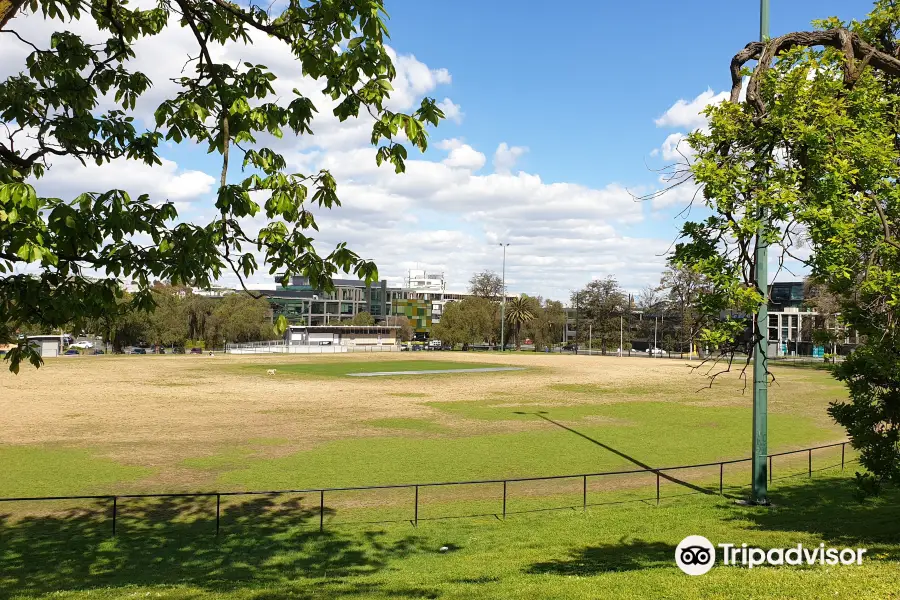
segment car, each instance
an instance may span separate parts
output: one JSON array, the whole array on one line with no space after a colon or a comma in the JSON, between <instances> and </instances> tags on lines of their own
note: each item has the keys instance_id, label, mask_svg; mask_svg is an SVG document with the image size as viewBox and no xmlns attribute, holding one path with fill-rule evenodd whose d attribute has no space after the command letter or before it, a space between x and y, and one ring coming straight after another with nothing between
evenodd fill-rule
<instances>
[{"instance_id":1,"label":"car","mask_svg":"<svg viewBox=\"0 0 900 600\"><path fill-rule=\"evenodd\" d=\"M76 356L80 354L80 353L77 349L71 348L67 350L64 353L65 356Z\"/></svg>"},{"instance_id":2,"label":"car","mask_svg":"<svg viewBox=\"0 0 900 600\"><path fill-rule=\"evenodd\" d=\"M665 351L659 348L649 348L645 351L652 356L662 356L667 355Z\"/></svg>"},{"instance_id":3,"label":"car","mask_svg":"<svg viewBox=\"0 0 900 600\"><path fill-rule=\"evenodd\" d=\"M105 354L105 351L101 349L95 349L90 353L93 355L101 355Z\"/></svg>"},{"instance_id":4,"label":"car","mask_svg":"<svg viewBox=\"0 0 900 600\"><path fill-rule=\"evenodd\" d=\"M147 353L145 349L143 348L132 348L130 354L137 355L146 355Z\"/></svg>"},{"instance_id":5,"label":"car","mask_svg":"<svg viewBox=\"0 0 900 600\"><path fill-rule=\"evenodd\" d=\"M200 348L196 347L190 349L190 354L202 354L203 352L204 351Z\"/></svg>"},{"instance_id":6,"label":"car","mask_svg":"<svg viewBox=\"0 0 900 600\"><path fill-rule=\"evenodd\" d=\"M94 344L92 342L85 340L76 342L70 344L70 348L83 349L89 349L93 348Z\"/></svg>"},{"instance_id":7,"label":"car","mask_svg":"<svg viewBox=\"0 0 900 600\"><path fill-rule=\"evenodd\" d=\"M570 351L577 350L578 348L577 344L571 343L570 343L563 346L563 350Z\"/></svg>"}]
</instances>

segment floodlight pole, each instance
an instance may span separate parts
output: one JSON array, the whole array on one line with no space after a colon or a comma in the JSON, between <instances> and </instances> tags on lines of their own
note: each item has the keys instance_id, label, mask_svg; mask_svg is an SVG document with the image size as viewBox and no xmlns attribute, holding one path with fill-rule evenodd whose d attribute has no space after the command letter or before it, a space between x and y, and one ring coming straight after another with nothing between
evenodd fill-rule
<instances>
[{"instance_id":1,"label":"floodlight pole","mask_svg":"<svg viewBox=\"0 0 900 600\"><path fill-rule=\"evenodd\" d=\"M502 277L502 290L501 313L501 352L505 350L505 309L506 299L505 276L505 261L506 249L509 245L509 243L502 243L498 244L503 248Z\"/></svg>"},{"instance_id":2,"label":"floodlight pole","mask_svg":"<svg viewBox=\"0 0 900 600\"><path fill-rule=\"evenodd\" d=\"M768 247L764 239L766 212L760 208L759 215L760 221L755 252L755 266L757 286L762 295L762 299L756 315L755 330L755 344L753 360L753 439L752 464L751 501L758 504L768 504L767 487L767 364L768 328ZM760 0L760 39L764 42L769 36L769 0Z\"/></svg>"}]
</instances>

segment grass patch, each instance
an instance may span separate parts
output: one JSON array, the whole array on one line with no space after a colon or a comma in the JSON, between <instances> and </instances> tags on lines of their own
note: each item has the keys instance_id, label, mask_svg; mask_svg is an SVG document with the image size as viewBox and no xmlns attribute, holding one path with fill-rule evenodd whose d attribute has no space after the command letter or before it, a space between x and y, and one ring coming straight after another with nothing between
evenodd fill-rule
<instances>
[{"instance_id":1,"label":"grass patch","mask_svg":"<svg viewBox=\"0 0 900 600\"><path fill-rule=\"evenodd\" d=\"M224 489L289 489L540 476L635 468L636 463L659 467L746 457L748 445L746 439L753 415L749 407L704 407L665 402L639 402L596 405L556 406L536 405L492 406L489 401L469 402L434 402L427 405L466 419L525 421L530 425L526 431L435 438L410 436L345 439L328 442L313 449L278 458L228 457L217 465L214 458L205 459L205 466L219 470L218 486ZM815 420L805 416L783 415L770 421L769 440L771 452L831 442L842 437L837 430L820 426ZM415 419L385 419L381 422L400 424L403 429L426 432L431 422Z\"/></svg>"},{"instance_id":2,"label":"grass patch","mask_svg":"<svg viewBox=\"0 0 900 600\"><path fill-rule=\"evenodd\" d=\"M731 500L696 496L663 503L659 508L638 504L589 509L586 513L567 511L484 519L422 522L415 529L407 525L330 528L319 534L316 499L300 499L289 505L274 505L268 498L223 507L221 536L215 537L214 510L177 502L124 509L118 537L111 539L107 505L79 514L38 517L14 524L0 521L0 598L59 598L67 600L106 600L144 596L169 600L231 600L340 597L361 598L591 599L772 597L794 599L833 597L870 600L895 597L900 547L900 493L892 487L882 499L860 505L853 500L850 477L824 476L775 486L771 495L778 508L736 506ZM674 565L675 546L688 534L702 534L715 543L743 543L764 548L807 546L867 547L869 551L861 566L762 567L749 569L718 565L702 577L687 577ZM191 518L171 519L173 512L192 511Z\"/></svg>"},{"instance_id":3,"label":"grass patch","mask_svg":"<svg viewBox=\"0 0 900 600\"><path fill-rule=\"evenodd\" d=\"M125 465L82 449L24 446L1 446L0 451L0 496L7 497L53 495L74 495L96 493L107 493L123 482L132 482L150 475L153 471L149 468Z\"/></svg>"},{"instance_id":4,"label":"grass patch","mask_svg":"<svg viewBox=\"0 0 900 600\"><path fill-rule=\"evenodd\" d=\"M431 395L425 393L411 392L397 392L395 393L390 393L387 395L391 397L406 398L426 398Z\"/></svg>"},{"instance_id":5,"label":"grass patch","mask_svg":"<svg viewBox=\"0 0 900 600\"><path fill-rule=\"evenodd\" d=\"M598 395L652 395L660 392L659 387L643 386L629 386L623 385L615 386L595 384L556 384L549 386L550 389L568 393Z\"/></svg>"},{"instance_id":6,"label":"grass patch","mask_svg":"<svg viewBox=\"0 0 900 600\"><path fill-rule=\"evenodd\" d=\"M447 432L447 428L431 421L423 419L407 418L383 418L367 421L366 423L375 427L390 429L394 429L414 431L419 431L429 433Z\"/></svg>"},{"instance_id":7,"label":"grass patch","mask_svg":"<svg viewBox=\"0 0 900 600\"><path fill-rule=\"evenodd\" d=\"M397 360L375 361L358 361L345 360L338 362L320 362L273 364L265 364L240 367L243 372L252 372L261 376L266 376L266 369L275 368L278 376L284 374L293 376L316 377L342 377L356 373L411 371L458 370L493 367L506 367L511 365L488 363L475 363L438 360ZM468 376L481 375L481 373L464 373Z\"/></svg>"}]
</instances>

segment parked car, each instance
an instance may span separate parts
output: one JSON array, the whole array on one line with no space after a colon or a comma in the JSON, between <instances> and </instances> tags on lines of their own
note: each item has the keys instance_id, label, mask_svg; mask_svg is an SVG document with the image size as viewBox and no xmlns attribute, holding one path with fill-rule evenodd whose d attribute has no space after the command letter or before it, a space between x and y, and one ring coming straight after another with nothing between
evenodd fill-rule
<instances>
[{"instance_id":1,"label":"parked car","mask_svg":"<svg viewBox=\"0 0 900 600\"><path fill-rule=\"evenodd\" d=\"M76 356L80 354L80 353L77 349L71 348L67 350L64 353L65 356Z\"/></svg>"},{"instance_id":2,"label":"parked car","mask_svg":"<svg viewBox=\"0 0 900 600\"><path fill-rule=\"evenodd\" d=\"M185 349L182 347L173 347L171 351L172 354L185 354Z\"/></svg>"},{"instance_id":3,"label":"parked car","mask_svg":"<svg viewBox=\"0 0 900 600\"><path fill-rule=\"evenodd\" d=\"M70 348L81 349L89 349L93 348L94 344L89 341L84 340L80 341L70 344Z\"/></svg>"},{"instance_id":4,"label":"parked car","mask_svg":"<svg viewBox=\"0 0 900 600\"><path fill-rule=\"evenodd\" d=\"M132 348L130 354L139 355L146 355L147 353L145 349L143 348Z\"/></svg>"},{"instance_id":5,"label":"parked car","mask_svg":"<svg viewBox=\"0 0 900 600\"><path fill-rule=\"evenodd\" d=\"M105 354L105 351L101 349L96 349L91 353L94 355L101 355Z\"/></svg>"},{"instance_id":6,"label":"parked car","mask_svg":"<svg viewBox=\"0 0 900 600\"><path fill-rule=\"evenodd\" d=\"M570 343L563 346L563 350L570 351L577 350L578 348L577 344L571 343Z\"/></svg>"},{"instance_id":7,"label":"parked car","mask_svg":"<svg viewBox=\"0 0 900 600\"><path fill-rule=\"evenodd\" d=\"M203 352L204 351L200 348L196 347L190 349L190 354L202 354Z\"/></svg>"},{"instance_id":8,"label":"parked car","mask_svg":"<svg viewBox=\"0 0 900 600\"><path fill-rule=\"evenodd\" d=\"M665 351L659 348L649 348L645 351L652 356L663 356L667 354Z\"/></svg>"}]
</instances>

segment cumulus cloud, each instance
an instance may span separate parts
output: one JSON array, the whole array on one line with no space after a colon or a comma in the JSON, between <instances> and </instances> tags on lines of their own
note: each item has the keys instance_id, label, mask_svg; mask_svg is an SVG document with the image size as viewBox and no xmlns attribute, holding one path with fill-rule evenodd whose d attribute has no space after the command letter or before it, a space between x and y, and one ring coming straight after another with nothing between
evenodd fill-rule
<instances>
[{"instance_id":1,"label":"cumulus cloud","mask_svg":"<svg viewBox=\"0 0 900 600\"><path fill-rule=\"evenodd\" d=\"M711 89L707 89L692 100L680 99L661 116L654 121L658 127L675 128L693 130L706 125L706 117L701 113L708 105L720 103L729 97L728 92L715 93Z\"/></svg>"},{"instance_id":2,"label":"cumulus cloud","mask_svg":"<svg viewBox=\"0 0 900 600\"><path fill-rule=\"evenodd\" d=\"M493 160L494 169L496 173L509 173L515 165L520 156L527 152L528 148L521 146L510 146L505 142L501 142L494 153Z\"/></svg>"},{"instance_id":3,"label":"cumulus cloud","mask_svg":"<svg viewBox=\"0 0 900 600\"><path fill-rule=\"evenodd\" d=\"M442 101L438 102L437 105L443 112L446 118L459 124L462 122L464 115L459 104L455 104L450 98L445 97Z\"/></svg>"},{"instance_id":4,"label":"cumulus cloud","mask_svg":"<svg viewBox=\"0 0 900 600\"><path fill-rule=\"evenodd\" d=\"M527 147L499 143L492 155L493 173L481 174L490 150L454 137L434 144L447 154L429 160L410 151L406 174L396 175L391 166L377 168L370 142L372 119L367 115L341 122L332 113L335 103L321 94L324 84L303 76L290 52L275 40L263 36L250 46L211 47L215 59L238 65L240 60L268 65L279 78L273 85L283 102L293 97L293 88L312 99L318 110L312 126L315 135L277 139L261 136L259 140L284 153L290 169L307 174L326 167L335 176L342 205L332 211L313 206L320 228L314 243L322 253L341 242L378 264L383 278L398 284L407 269L425 266L446 272L451 290L462 291L472 272L502 268L498 241L511 243L507 255L507 280L512 290L567 300L571 289L582 286L593 273L615 273L629 290L657 281L670 240L638 234L632 229L644 220L644 205L635 201L623 183L594 187L565 182L547 182L537 174L513 170ZM211 200L217 173L205 173L190 161L180 165L170 160L153 169L131 162L104 167L82 167L58 161L39 183L42 193L69 197L81 191L117 187L183 203L197 220L214 213ZM132 67L146 73L155 84L138 103L137 116L147 121L160 101L176 92L171 77L177 77L195 46L189 31L173 25L152 40L141 41ZM389 49L398 70L388 107L392 110L413 110L425 95L436 95L449 121L462 123L463 109L445 94L454 79L446 69L426 65L414 56ZM16 25L44 40L61 25L29 17ZM6 74L21 66L25 51L19 48L14 61L2 61L0 68ZM250 283L264 287L273 283L265 268ZM263 214L244 222L251 233L266 223ZM9 57L10 36L0 36L0 56ZM238 284L227 275L222 284ZM71 29L87 25L72 23Z\"/></svg>"}]
</instances>

